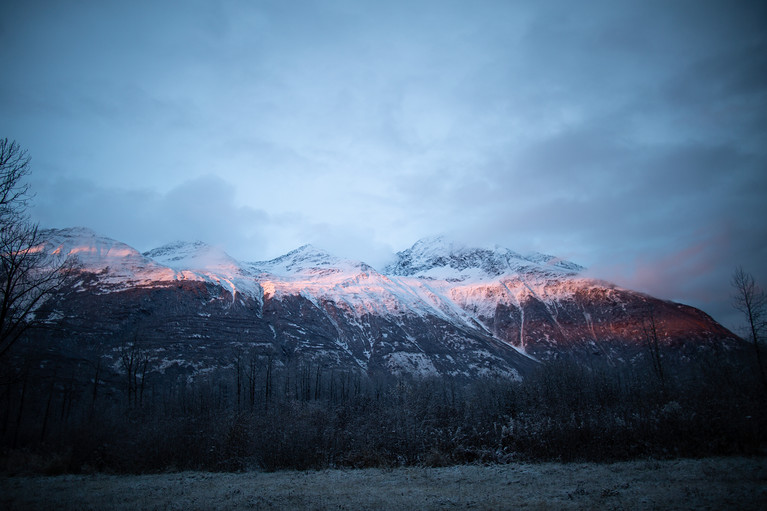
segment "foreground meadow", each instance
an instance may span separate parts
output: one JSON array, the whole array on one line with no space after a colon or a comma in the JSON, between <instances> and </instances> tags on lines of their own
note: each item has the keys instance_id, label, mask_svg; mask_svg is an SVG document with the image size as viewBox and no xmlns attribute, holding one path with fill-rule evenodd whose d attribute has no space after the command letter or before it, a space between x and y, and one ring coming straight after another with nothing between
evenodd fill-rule
<instances>
[{"instance_id":1,"label":"foreground meadow","mask_svg":"<svg viewBox=\"0 0 767 511\"><path fill-rule=\"evenodd\" d=\"M227 473L188 472L147 475L76 475L0 478L0 508L9 510L36 509L76 510L146 510L289 509L510 509L522 507L532 509L767 509L767 458L721 458L636 461L604 464L592 463L515 463L504 465L475 465L434 468L413 467L393 469L381 469Z\"/></svg>"}]
</instances>

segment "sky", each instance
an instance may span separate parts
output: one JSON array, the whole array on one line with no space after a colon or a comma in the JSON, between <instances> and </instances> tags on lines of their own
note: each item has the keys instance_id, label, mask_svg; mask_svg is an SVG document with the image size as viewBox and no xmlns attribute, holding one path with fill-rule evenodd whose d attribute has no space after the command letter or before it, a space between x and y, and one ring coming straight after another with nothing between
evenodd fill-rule
<instances>
[{"instance_id":1,"label":"sky","mask_svg":"<svg viewBox=\"0 0 767 511\"><path fill-rule=\"evenodd\" d=\"M268 260L306 243L379 267L424 236L443 235L460 242L552 254L588 266L587 275L701 308L732 329L741 321L731 307L730 275L739 264L767 287L767 2L761 1L436 1L58 1L29 0L0 3L0 136L15 140L31 155L32 218L44 227L85 226L144 251L174 240L201 240L222 247L236 259Z\"/></svg>"}]
</instances>

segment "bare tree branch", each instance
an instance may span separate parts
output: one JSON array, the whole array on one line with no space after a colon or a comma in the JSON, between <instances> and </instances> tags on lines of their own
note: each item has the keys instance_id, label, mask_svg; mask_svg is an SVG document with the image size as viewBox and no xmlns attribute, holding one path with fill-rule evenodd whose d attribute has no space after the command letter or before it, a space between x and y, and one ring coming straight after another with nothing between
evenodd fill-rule
<instances>
[{"instance_id":1,"label":"bare tree branch","mask_svg":"<svg viewBox=\"0 0 767 511\"><path fill-rule=\"evenodd\" d=\"M21 179L30 174L30 159L26 151L21 149L17 143L4 138L0 140L0 213L4 217L9 214L23 213L30 198L28 184L21 183Z\"/></svg>"},{"instance_id":2,"label":"bare tree branch","mask_svg":"<svg viewBox=\"0 0 767 511\"><path fill-rule=\"evenodd\" d=\"M21 180L30 173L29 156L16 142L0 139L0 361L8 351L35 322L35 311L55 289L59 287L69 276L74 266L71 261L46 254L37 225L28 220L27 208L30 197L29 186Z\"/></svg>"},{"instance_id":3,"label":"bare tree branch","mask_svg":"<svg viewBox=\"0 0 767 511\"><path fill-rule=\"evenodd\" d=\"M767 378L762 361L760 346L761 336L765 326L765 316L767 312L767 296L756 284L752 275L744 271L743 267L738 267L733 274L731 284L734 289L733 306L745 316L748 324L748 334L753 344L756 356L756 360L763 385L767 390Z\"/></svg>"}]
</instances>

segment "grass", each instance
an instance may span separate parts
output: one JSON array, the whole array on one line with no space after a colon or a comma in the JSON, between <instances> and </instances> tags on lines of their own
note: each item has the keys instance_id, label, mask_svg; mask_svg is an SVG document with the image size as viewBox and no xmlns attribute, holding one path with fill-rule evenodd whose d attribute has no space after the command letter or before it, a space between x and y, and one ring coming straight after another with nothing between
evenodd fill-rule
<instances>
[{"instance_id":1,"label":"grass","mask_svg":"<svg viewBox=\"0 0 767 511\"><path fill-rule=\"evenodd\" d=\"M101 509L128 510L351 509L511 509L515 508L542 509L767 509L767 458L727 458L648 460L604 464L592 463L515 463L504 465L469 465L439 468L416 467L384 469L224 473L188 472L128 476L102 474L0 478L0 508L11 510L80 510Z\"/></svg>"}]
</instances>

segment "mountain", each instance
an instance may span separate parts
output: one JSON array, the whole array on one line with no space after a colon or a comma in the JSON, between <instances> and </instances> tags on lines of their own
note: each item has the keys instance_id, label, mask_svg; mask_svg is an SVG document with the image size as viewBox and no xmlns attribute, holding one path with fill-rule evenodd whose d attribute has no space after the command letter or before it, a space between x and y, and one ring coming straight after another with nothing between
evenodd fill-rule
<instances>
[{"instance_id":1,"label":"mountain","mask_svg":"<svg viewBox=\"0 0 767 511\"><path fill-rule=\"evenodd\" d=\"M284 368L306 367L368 375L441 375L469 378L488 376L521 378L543 361L564 357L585 363L597 359L613 364L630 363L647 357L648 325L653 324L662 348L682 359L702 350L737 347L739 339L701 311L579 276L583 268L571 262L543 254L521 255L503 247L475 248L437 238L420 240L380 272L365 263L341 259L308 244L270 261L239 262L219 248L200 242L176 242L142 253L124 244L82 228L45 231L45 252L75 257L80 265L73 283L55 294L37 314L47 327L35 334L71 358L98 351L119 373L121 346L140 345L151 362L151 371L163 376L199 378L218 370L231 370L244 358Z\"/></svg>"},{"instance_id":2,"label":"mountain","mask_svg":"<svg viewBox=\"0 0 767 511\"><path fill-rule=\"evenodd\" d=\"M470 247L449 241L442 237L420 239L410 248L397 254L397 261L389 265L385 270L387 274L456 281L463 281L472 277L484 280L497 278L505 275L524 274L558 277L564 275L573 275L585 269L574 263L558 259L552 256L536 253L526 257L510 250L496 246L494 250Z\"/></svg>"},{"instance_id":3,"label":"mountain","mask_svg":"<svg viewBox=\"0 0 767 511\"><path fill-rule=\"evenodd\" d=\"M241 293L257 299L261 297L261 290L258 284L252 277L250 271L220 248L211 246L201 241L191 242L182 242L178 241L159 247L142 254L158 264L176 271L178 277L182 279L201 280L219 285L230 291L233 299L236 293Z\"/></svg>"},{"instance_id":4,"label":"mountain","mask_svg":"<svg viewBox=\"0 0 767 511\"><path fill-rule=\"evenodd\" d=\"M658 336L666 346L678 346L693 350L736 337L701 311L691 307L662 300L579 275L584 268L574 263L544 254L521 255L505 248L477 249L436 238L418 241L413 247L398 254L398 259L385 270L413 288L426 287L433 291L433 295L493 336L540 360L567 356L583 358L599 354L617 362L624 361L641 353L646 346L646 330L652 321L655 325Z\"/></svg>"}]
</instances>

